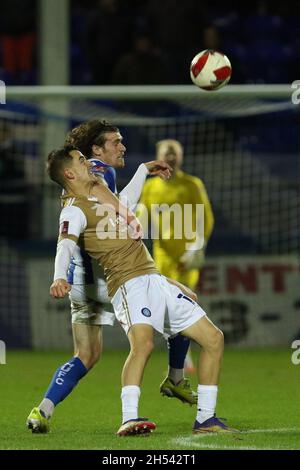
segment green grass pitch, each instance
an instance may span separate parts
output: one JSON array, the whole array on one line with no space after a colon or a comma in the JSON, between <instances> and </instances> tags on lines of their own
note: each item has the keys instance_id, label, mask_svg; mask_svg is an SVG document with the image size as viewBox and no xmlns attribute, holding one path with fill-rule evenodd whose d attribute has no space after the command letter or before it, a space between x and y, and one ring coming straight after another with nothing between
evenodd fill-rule
<instances>
[{"instance_id":1,"label":"green grass pitch","mask_svg":"<svg viewBox=\"0 0 300 470\"><path fill-rule=\"evenodd\" d=\"M160 396L158 389L166 370L167 354L162 351L154 352L146 368L140 403L140 415L148 417L156 422L157 428L153 434L147 437L140 436L121 438L114 435L120 424L121 415L120 392L120 373L127 351L104 351L102 360L79 384L70 396L57 407L51 423L51 433L47 435L34 435L25 428L25 420L31 409L39 403L55 369L70 357L67 353L47 352L7 352L7 365L0 365L1 426L0 431L0 449L85 449L124 450L137 449L152 450L236 449L300 449L299 367L291 364L291 350L285 350L226 350L223 365L217 411L218 416L227 417L229 424L242 430L239 435L192 435L191 430L197 408L185 405L177 400ZM196 387L196 377L191 377L192 385Z\"/></svg>"}]
</instances>

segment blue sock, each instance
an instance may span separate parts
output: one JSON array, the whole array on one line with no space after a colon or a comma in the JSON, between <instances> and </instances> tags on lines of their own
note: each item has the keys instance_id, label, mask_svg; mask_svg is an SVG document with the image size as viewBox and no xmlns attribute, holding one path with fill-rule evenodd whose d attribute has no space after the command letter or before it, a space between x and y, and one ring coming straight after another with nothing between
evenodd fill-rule
<instances>
[{"instance_id":1,"label":"blue sock","mask_svg":"<svg viewBox=\"0 0 300 470\"><path fill-rule=\"evenodd\" d=\"M79 381L88 371L82 362L78 357L73 357L72 359L57 369L54 375L51 383L44 397L47 398L53 402L55 406L60 402L64 400L70 393Z\"/></svg>"},{"instance_id":2,"label":"blue sock","mask_svg":"<svg viewBox=\"0 0 300 470\"><path fill-rule=\"evenodd\" d=\"M176 336L168 339L169 351L169 366L175 369L184 369L184 363L190 344L190 339L180 334Z\"/></svg>"}]
</instances>

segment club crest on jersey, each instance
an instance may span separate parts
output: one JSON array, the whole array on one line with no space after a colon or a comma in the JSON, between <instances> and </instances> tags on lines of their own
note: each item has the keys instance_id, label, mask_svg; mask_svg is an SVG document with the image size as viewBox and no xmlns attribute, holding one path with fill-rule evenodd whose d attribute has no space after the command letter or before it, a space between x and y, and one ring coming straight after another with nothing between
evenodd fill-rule
<instances>
[{"instance_id":1,"label":"club crest on jersey","mask_svg":"<svg viewBox=\"0 0 300 470\"><path fill-rule=\"evenodd\" d=\"M151 315L151 311L147 308L142 308L141 313L146 317L150 317Z\"/></svg>"},{"instance_id":2,"label":"club crest on jersey","mask_svg":"<svg viewBox=\"0 0 300 470\"><path fill-rule=\"evenodd\" d=\"M61 234L68 234L69 225L69 221L65 221L62 223L61 230Z\"/></svg>"}]
</instances>

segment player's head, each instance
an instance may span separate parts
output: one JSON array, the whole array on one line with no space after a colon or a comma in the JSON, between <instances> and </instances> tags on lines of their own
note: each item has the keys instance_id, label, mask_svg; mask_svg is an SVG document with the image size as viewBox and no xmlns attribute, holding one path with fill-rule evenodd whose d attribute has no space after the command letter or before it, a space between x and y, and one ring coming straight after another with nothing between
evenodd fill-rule
<instances>
[{"instance_id":1,"label":"player's head","mask_svg":"<svg viewBox=\"0 0 300 470\"><path fill-rule=\"evenodd\" d=\"M173 168L174 172L180 168L182 164L183 158L183 148L180 142L176 140L172 139L167 139L156 142L156 156L157 160L166 162Z\"/></svg>"},{"instance_id":2,"label":"player's head","mask_svg":"<svg viewBox=\"0 0 300 470\"><path fill-rule=\"evenodd\" d=\"M93 120L81 124L69 132L66 139L66 144L73 144L85 155L89 158L98 158L109 165L117 168L121 168L125 166L124 157L126 149L122 142L122 137L118 128L103 120Z\"/></svg>"},{"instance_id":3,"label":"player's head","mask_svg":"<svg viewBox=\"0 0 300 470\"><path fill-rule=\"evenodd\" d=\"M48 155L46 167L47 172L52 180L60 185L65 189L67 189L71 186L73 186L79 182L82 183L88 183L94 179L94 176L90 173L91 164L87 161L85 156L73 145L67 145L65 146L53 151Z\"/></svg>"}]
</instances>

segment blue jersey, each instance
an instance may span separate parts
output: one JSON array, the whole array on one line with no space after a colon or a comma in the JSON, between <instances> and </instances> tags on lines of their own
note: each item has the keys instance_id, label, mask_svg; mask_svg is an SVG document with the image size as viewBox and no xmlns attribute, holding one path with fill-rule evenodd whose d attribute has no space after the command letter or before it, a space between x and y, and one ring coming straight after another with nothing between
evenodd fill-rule
<instances>
[{"instance_id":1,"label":"blue jersey","mask_svg":"<svg viewBox=\"0 0 300 470\"><path fill-rule=\"evenodd\" d=\"M116 172L114 168L108 165L100 160L95 158L92 158L88 160L93 164L91 171L95 174L103 178L107 184L108 188L115 194L117 193L116 182Z\"/></svg>"}]
</instances>

